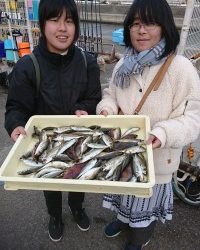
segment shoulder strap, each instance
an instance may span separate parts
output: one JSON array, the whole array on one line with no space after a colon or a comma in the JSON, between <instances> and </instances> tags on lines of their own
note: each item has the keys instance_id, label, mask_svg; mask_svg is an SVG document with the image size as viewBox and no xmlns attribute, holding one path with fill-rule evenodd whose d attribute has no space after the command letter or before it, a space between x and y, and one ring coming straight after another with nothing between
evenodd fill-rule
<instances>
[{"instance_id":1,"label":"shoulder strap","mask_svg":"<svg viewBox=\"0 0 200 250\"><path fill-rule=\"evenodd\" d=\"M36 96L37 98L39 94L40 84L40 70L37 58L35 57L34 53L30 53L32 54L29 54L30 58L31 58L35 69L36 75Z\"/></svg>"},{"instance_id":2,"label":"shoulder strap","mask_svg":"<svg viewBox=\"0 0 200 250\"><path fill-rule=\"evenodd\" d=\"M169 56L165 62L160 68L153 80L144 94L141 100L135 110L134 114L138 114L143 105L151 91L154 89L155 92L159 87L161 83L168 68L172 61L175 56L174 54L173 54Z\"/></svg>"},{"instance_id":3,"label":"shoulder strap","mask_svg":"<svg viewBox=\"0 0 200 250\"><path fill-rule=\"evenodd\" d=\"M81 53L84 59L86 69L87 71L87 61L85 53L81 47L80 49Z\"/></svg>"}]
</instances>

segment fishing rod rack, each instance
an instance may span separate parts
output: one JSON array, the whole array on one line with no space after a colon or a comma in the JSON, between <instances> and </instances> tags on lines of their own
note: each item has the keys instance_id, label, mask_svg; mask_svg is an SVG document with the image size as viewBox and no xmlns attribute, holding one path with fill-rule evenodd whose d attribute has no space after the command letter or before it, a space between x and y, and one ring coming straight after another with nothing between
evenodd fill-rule
<instances>
[{"instance_id":1,"label":"fishing rod rack","mask_svg":"<svg viewBox=\"0 0 200 250\"><path fill-rule=\"evenodd\" d=\"M103 47L102 30L101 23L100 2L96 0L89 1L85 0L87 1L76 0L77 6L78 9L81 22L80 25L81 25L80 30L80 36L78 41L77 42L78 46L91 53L96 54L103 54L104 52Z\"/></svg>"}]
</instances>

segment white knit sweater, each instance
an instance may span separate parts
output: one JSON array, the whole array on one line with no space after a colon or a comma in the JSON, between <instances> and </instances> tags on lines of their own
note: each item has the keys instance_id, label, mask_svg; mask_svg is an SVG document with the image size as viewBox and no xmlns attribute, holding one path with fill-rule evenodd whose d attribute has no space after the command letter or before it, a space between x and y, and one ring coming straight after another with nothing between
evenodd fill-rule
<instances>
[{"instance_id":1,"label":"white knit sweater","mask_svg":"<svg viewBox=\"0 0 200 250\"><path fill-rule=\"evenodd\" d=\"M157 91L152 91L146 100L139 114L149 115L152 129L150 133L156 136L161 142L161 148L154 150L154 163L156 178L156 183L160 184L170 182L172 177L172 173L178 169L182 147L197 139L200 132L200 80L195 68L189 60L182 56L176 56L169 67L159 88ZM131 83L128 88L122 89L113 84L113 77L117 69L123 62L123 57L115 67L109 87L103 91L103 98L97 107L97 115L103 110L106 110L110 115L119 113L118 112L119 107L124 114L129 115L133 113L144 93L158 71L162 64L146 67L141 75L131 75Z\"/></svg>"}]
</instances>

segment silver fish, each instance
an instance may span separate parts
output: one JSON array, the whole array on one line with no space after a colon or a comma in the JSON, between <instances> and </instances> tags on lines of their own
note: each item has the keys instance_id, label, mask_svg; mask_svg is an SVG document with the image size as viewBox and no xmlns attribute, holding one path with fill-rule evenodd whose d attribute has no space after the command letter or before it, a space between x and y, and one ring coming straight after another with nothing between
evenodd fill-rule
<instances>
[{"instance_id":1,"label":"silver fish","mask_svg":"<svg viewBox=\"0 0 200 250\"><path fill-rule=\"evenodd\" d=\"M53 171L58 171L59 170L60 172L60 169L58 169L51 167L47 167L42 169L34 176L37 178L39 178L44 175ZM62 169L61 171L63 171Z\"/></svg>"},{"instance_id":2,"label":"silver fish","mask_svg":"<svg viewBox=\"0 0 200 250\"><path fill-rule=\"evenodd\" d=\"M142 153L146 151L146 149L142 146L134 146L129 148L128 148L124 150L122 150L120 151L128 154Z\"/></svg>"},{"instance_id":3,"label":"silver fish","mask_svg":"<svg viewBox=\"0 0 200 250\"><path fill-rule=\"evenodd\" d=\"M32 167L40 167L44 166L44 164L39 162L37 162L31 159L23 159L22 157L21 161L26 165Z\"/></svg>"},{"instance_id":4,"label":"silver fish","mask_svg":"<svg viewBox=\"0 0 200 250\"><path fill-rule=\"evenodd\" d=\"M138 156L137 154L133 154L132 156L133 162L132 160L133 166L132 164L133 168L133 172L139 182L143 182L144 180L144 172L143 172L146 168L146 166L144 166L141 160Z\"/></svg>"},{"instance_id":5,"label":"silver fish","mask_svg":"<svg viewBox=\"0 0 200 250\"><path fill-rule=\"evenodd\" d=\"M57 170L49 172L50 173L47 173L40 177L41 178L54 178L60 176L61 173L62 175L63 171L64 170L57 169Z\"/></svg>"},{"instance_id":6,"label":"silver fish","mask_svg":"<svg viewBox=\"0 0 200 250\"><path fill-rule=\"evenodd\" d=\"M134 134L130 134L123 136L123 139L127 139L132 140L136 139L138 136L139 135L132 133Z\"/></svg>"},{"instance_id":7,"label":"silver fish","mask_svg":"<svg viewBox=\"0 0 200 250\"><path fill-rule=\"evenodd\" d=\"M139 153L137 154L141 161L144 166L146 167L147 165L146 159L142 153Z\"/></svg>"},{"instance_id":8,"label":"silver fish","mask_svg":"<svg viewBox=\"0 0 200 250\"><path fill-rule=\"evenodd\" d=\"M62 127L55 128L53 131L54 133L59 134L60 134L72 131L71 127L69 126L60 126Z\"/></svg>"},{"instance_id":9,"label":"silver fish","mask_svg":"<svg viewBox=\"0 0 200 250\"><path fill-rule=\"evenodd\" d=\"M82 159L78 162L83 163L95 157L103 151L105 149L93 149L91 150L85 154L84 154L82 158Z\"/></svg>"},{"instance_id":10,"label":"silver fish","mask_svg":"<svg viewBox=\"0 0 200 250\"><path fill-rule=\"evenodd\" d=\"M17 174L20 175L26 175L37 172L39 170L43 167L41 166L32 166L34 167L30 167L26 169L19 171L17 171Z\"/></svg>"},{"instance_id":11,"label":"silver fish","mask_svg":"<svg viewBox=\"0 0 200 250\"><path fill-rule=\"evenodd\" d=\"M89 170L80 177L79 179L84 180L91 180L95 178L99 171L100 171L101 167L95 167L97 168L93 168Z\"/></svg>"},{"instance_id":12,"label":"silver fish","mask_svg":"<svg viewBox=\"0 0 200 250\"><path fill-rule=\"evenodd\" d=\"M73 139L77 139L83 137L83 135L73 134L60 134L56 135L53 139L55 141L69 141Z\"/></svg>"},{"instance_id":13,"label":"silver fish","mask_svg":"<svg viewBox=\"0 0 200 250\"><path fill-rule=\"evenodd\" d=\"M136 139L130 139L122 138L118 140L115 141L118 142L124 142L122 143L128 142L126 143L130 142L134 143L136 145L142 145L146 142L143 141L145 140L139 139L134 138Z\"/></svg>"},{"instance_id":14,"label":"silver fish","mask_svg":"<svg viewBox=\"0 0 200 250\"><path fill-rule=\"evenodd\" d=\"M42 132L45 132L48 137L50 137L54 136L55 133L54 132L55 127L46 127L42 129Z\"/></svg>"},{"instance_id":15,"label":"silver fish","mask_svg":"<svg viewBox=\"0 0 200 250\"><path fill-rule=\"evenodd\" d=\"M103 149L108 148L108 146L103 144L93 143L88 143L87 146L91 148L98 148L101 149L99 148Z\"/></svg>"},{"instance_id":16,"label":"silver fish","mask_svg":"<svg viewBox=\"0 0 200 250\"><path fill-rule=\"evenodd\" d=\"M103 142L109 147L112 148L113 146L113 141L110 136L109 136L105 134L103 134L102 137Z\"/></svg>"},{"instance_id":17,"label":"silver fish","mask_svg":"<svg viewBox=\"0 0 200 250\"><path fill-rule=\"evenodd\" d=\"M99 130L94 130L96 131L84 131L74 132L74 134L85 136L87 136L92 135L90 136L95 137L103 135L103 131Z\"/></svg>"},{"instance_id":18,"label":"silver fish","mask_svg":"<svg viewBox=\"0 0 200 250\"><path fill-rule=\"evenodd\" d=\"M92 131L92 129L84 126L70 126L70 128L74 131L79 131L77 132L81 131L85 131L84 132L88 131Z\"/></svg>"},{"instance_id":19,"label":"silver fish","mask_svg":"<svg viewBox=\"0 0 200 250\"><path fill-rule=\"evenodd\" d=\"M117 141L116 143L115 141L114 148L116 150L124 150L131 147L136 146L138 146L138 142L131 142L133 141L129 142L125 142Z\"/></svg>"},{"instance_id":20,"label":"silver fish","mask_svg":"<svg viewBox=\"0 0 200 250\"><path fill-rule=\"evenodd\" d=\"M120 169L119 172L121 169L121 164L120 164L113 166L109 171L105 177L106 180L110 179L108 180L113 180L114 172L118 170L116 169Z\"/></svg>"},{"instance_id":21,"label":"silver fish","mask_svg":"<svg viewBox=\"0 0 200 250\"><path fill-rule=\"evenodd\" d=\"M83 138L82 136L81 139L80 137L74 146L74 150L73 151L76 159L77 157L78 159L81 158L81 150L82 144L85 140L84 136Z\"/></svg>"},{"instance_id":22,"label":"silver fish","mask_svg":"<svg viewBox=\"0 0 200 250\"><path fill-rule=\"evenodd\" d=\"M48 139L48 135L47 135L46 131L42 130L40 134L39 139L40 142L44 141Z\"/></svg>"},{"instance_id":23,"label":"silver fish","mask_svg":"<svg viewBox=\"0 0 200 250\"><path fill-rule=\"evenodd\" d=\"M127 155L120 155L122 156L118 156L114 158L107 161L103 166L103 171L109 171L110 169L115 168L115 167L120 165L127 157Z\"/></svg>"},{"instance_id":24,"label":"silver fish","mask_svg":"<svg viewBox=\"0 0 200 250\"><path fill-rule=\"evenodd\" d=\"M43 162L46 164L51 161L52 161L52 160L57 154L57 153L59 150L61 146L60 145L58 146L53 148L48 152L47 153L46 157Z\"/></svg>"},{"instance_id":25,"label":"silver fish","mask_svg":"<svg viewBox=\"0 0 200 250\"><path fill-rule=\"evenodd\" d=\"M105 178L107 179L116 181L119 180L119 179L121 172L126 164L128 163L129 157L128 155L125 155L124 159L120 159L122 160L117 163L119 164L113 165L113 166L109 171Z\"/></svg>"},{"instance_id":26,"label":"silver fish","mask_svg":"<svg viewBox=\"0 0 200 250\"><path fill-rule=\"evenodd\" d=\"M113 136L114 140L116 140L120 138L121 138L121 128L117 127L119 128L114 129L113 132Z\"/></svg>"},{"instance_id":27,"label":"silver fish","mask_svg":"<svg viewBox=\"0 0 200 250\"><path fill-rule=\"evenodd\" d=\"M89 161L84 167L81 171L77 178L79 178L83 175L88 171L93 168L96 164L97 163L97 159L93 159Z\"/></svg>"},{"instance_id":28,"label":"silver fish","mask_svg":"<svg viewBox=\"0 0 200 250\"><path fill-rule=\"evenodd\" d=\"M48 152L46 149L40 156L39 155L38 161L43 163L44 162L45 162Z\"/></svg>"},{"instance_id":29,"label":"silver fish","mask_svg":"<svg viewBox=\"0 0 200 250\"><path fill-rule=\"evenodd\" d=\"M74 163L70 162L71 163L67 163L60 161L52 161L48 163L41 168L43 169L49 167L57 168L59 169L63 169L63 170L70 167L74 165Z\"/></svg>"},{"instance_id":30,"label":"silver fish","mask_svg":"<svg viewBox=\"0 0 200 250\"><path fill-rule=\"evenodd\" d=\"M73 139L69 141L68 140L65 144L64 142L64 145L61 146L57 153L57 155L62 154L64 152L73 145L77 142L77 139Z\"/></svg>"},{"instance_id":31,"label":"silver fish","mask_svg":"<svg viewBox=\"0 0 200 250\"><path fill-rule=\"evenodd\" d=\"M55 161L59 161L66 162L67 161L68 162L73 160L67 155L65 154L60 154L53 157L54 162Z\"/></svg>"},{"instance_id":32,"label":"silver fish","mask_svg":"<svg viewBox=\"0 0 200 250\"><path fill-rule=\"evenodd\" d=\"M119 128L115 128L105 129L108 130L104 132L109 135L113 140L117 140L121 138L121 128L117 127Z\"/></svg>"},{"instance_id":33,"label":"silver fish","mask_svg":"<svg viewBox=\"0 0 200 250\"><path fill-rule=\"evenodd\" d=\"M97 159L108 160L112 158L116 158L115 157L123 154L123 152L117 151L114 151L110 152L103 152L98 155L97 154Z\"/></svg>"},{"instance_id":34,"label":"silver fish","mask_svg":"<svg viewBox=\"0 0 200 250\"><path fill-rule=\"evenodd\" d=\"M34 159L38 159L38 158L47 148L50 142L48 138L46 138L46 139L41 141L35 151L34 155Z\"/></svg>"},{"instance_id":35,"label":"silver fish","mask_svg":"<svg viewBox=\"0 0 200 250\"><path fill-rule=\"evenodd\" d=\"M131 134L140 130L140 128L138 127L133 127L131 128L130 128L123 133L121 137L122 138L126 136L127 135Z\"/></svg>"},{"instance_id":36,"label":"silver fish","mask_svg":"<svg viewBox=\"0 0 200 250\"><path fill-rule=\"evenodd\" d=\"M87 144L91 142L92 140L92 136L90 135L89 137L88 135L82 143L81 148L80 152L81 150L80 155L81 155L86 151L88 147Z\"/></svg>"}]
</instances>

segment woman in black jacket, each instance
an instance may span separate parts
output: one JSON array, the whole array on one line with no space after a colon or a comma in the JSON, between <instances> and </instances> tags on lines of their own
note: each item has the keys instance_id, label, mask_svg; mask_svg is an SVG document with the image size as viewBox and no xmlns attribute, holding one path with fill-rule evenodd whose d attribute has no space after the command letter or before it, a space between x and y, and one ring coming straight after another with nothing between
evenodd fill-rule
<instances>
[{"instance_id":1,"label":"woman in black jacket","mask_svg":"<svg viewBox=\"0 0 200 250\"><path fill-rule=\"evenodd\" d=\"M29 56L25 56L16 63L10 78L9 91L6 105L5 122L5 127L12 139L16 141L20 134L26 135L24 127L28 119L33 115L80 115L95 114L96 106L101 98L100 73L99 68L94 57L86 53L84 54L75 44L79 34L79 21L77 9L74 0L41 0L39 7L39 22L42 35L38 45L33 52L39 64L40 72L40 82L39 91L37 91L36 82L36 72L32 61ZM62 193L55 191L44 191L48 212L50 216L49 225L49 236L52 241L59 241L62 237L63 232L62 213ZM89 219L82 206L84 198L84 193L77 193L69 192L68 199L68 203L73 216L79 228L83 231L87 231L90 226Z\"/></svg>"}]
</instances>

